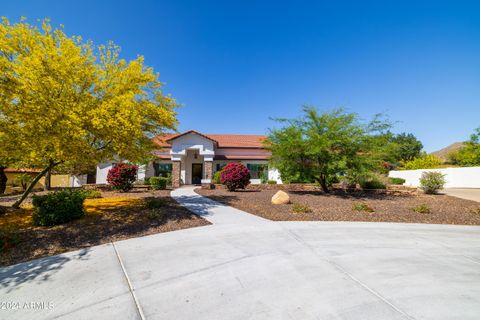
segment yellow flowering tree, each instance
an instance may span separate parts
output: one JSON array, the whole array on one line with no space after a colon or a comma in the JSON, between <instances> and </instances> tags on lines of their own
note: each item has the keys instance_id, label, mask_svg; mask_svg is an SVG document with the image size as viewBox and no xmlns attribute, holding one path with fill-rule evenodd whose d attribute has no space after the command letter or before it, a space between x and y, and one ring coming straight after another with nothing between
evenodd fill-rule
<instances>
[{"instance_id":1,"label":"yellow flowering tree","mask_svg":"<svg viewBox=\"0 0 480 320\"><path fill-rule=\"evenodd\" d=\"M0 163L17 166L43 168L42 172L34 179L25 193L13 206L18 207L38 180L52 169L81 170L88 168L99 162L116 157L133 162L143 162L150 156L153 145L150 139L153 135L175 128L177 123L175 109L177 105L174 99L162 93L158 74L144 65L144 60L141 56L131 62L119 58L119 48L113 44L96 47L76 36L69 37L59 28L53 28L48 21L44 21L39 29L23 20L14 24L3 18L0 27L0 146Z\"/></svg>"}]
</instances>

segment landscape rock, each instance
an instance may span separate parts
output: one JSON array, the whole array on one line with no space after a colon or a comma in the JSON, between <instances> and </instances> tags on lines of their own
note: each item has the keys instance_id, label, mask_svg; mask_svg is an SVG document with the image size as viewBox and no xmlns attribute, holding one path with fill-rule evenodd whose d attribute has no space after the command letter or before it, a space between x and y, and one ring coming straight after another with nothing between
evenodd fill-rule
<instances>
[{"instance_id":1,"label":"landscape rock","mask_svg":"<svg viewBox=\"0 0 480 320\"><path fill-rule=\"evenodd\" d=\"M281 190L274 194L271 200L271 203L274 204L286 204L290 203L290 199L288 194L285 192Z\"/></svg>"}]
</instances>

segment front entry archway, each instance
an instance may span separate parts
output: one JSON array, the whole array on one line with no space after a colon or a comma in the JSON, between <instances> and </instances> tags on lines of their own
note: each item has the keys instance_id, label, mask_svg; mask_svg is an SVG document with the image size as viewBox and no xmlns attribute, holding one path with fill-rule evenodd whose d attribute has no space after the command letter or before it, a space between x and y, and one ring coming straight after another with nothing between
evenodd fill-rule
<instances>
[{"instance_id":1,"label":"front entry archway","mask_svg":"<svg viewBox=\"0 0 480 320\"><path fill-rule=\"evenodd\" d=\"M193 163L192 166L192 184L201 184L202 177L203 173L203 164L199 163Z\"/></svg>"}]
</instances>

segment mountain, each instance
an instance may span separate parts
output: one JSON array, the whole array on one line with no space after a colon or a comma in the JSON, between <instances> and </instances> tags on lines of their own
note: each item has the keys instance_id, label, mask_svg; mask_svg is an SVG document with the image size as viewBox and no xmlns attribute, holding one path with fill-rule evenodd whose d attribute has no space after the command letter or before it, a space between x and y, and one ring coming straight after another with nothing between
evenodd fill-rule
<instances>
[{"instance_id":1,"label":"mountain","mask_svg":"<svg viewBox=\"0 0 480 320\"><path fill-rule=\"evenodd\" d=\"M447 161L448 159L448 155L451 153L456 151L460 149L465 144L462 142L455 142L446 147L439 150L431 153L429 154L435 155L444 161Z\"/></svg>"}]
</instances>

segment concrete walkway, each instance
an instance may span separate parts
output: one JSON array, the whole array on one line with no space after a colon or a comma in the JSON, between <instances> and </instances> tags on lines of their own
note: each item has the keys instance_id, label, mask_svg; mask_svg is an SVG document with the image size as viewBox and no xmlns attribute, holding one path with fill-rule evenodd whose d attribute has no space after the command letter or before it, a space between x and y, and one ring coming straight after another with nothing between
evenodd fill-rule
<instances>
[{"instance_id":1,"label":"concrete walkway","mask_svg":"<svg viewBox=\"0 0 480 320\"><path fill-rule=\"evenodd\" d=\"M0 296L3 302L37 302L52 303L51 308L27 309L22 304L18 310L0 310L0 319L222 319L478 319L480 312L480 227L408 224L329 222L272 222L220 204L195 194L192 188L182 188L171 192L177 201L211 221L213 225L132 239L60 255L0 269Z\"/></svg>"},{"instance_id":2,"label":"concrete walkway","mask_svg":"<svg viewBox=\"0 0 480 320\"><path fill-rule=\"evenodd\" d=\"M449 189L444 189L443 192L448 195L464 199L469 200L480 202L480 189L470 188L447 188Z\"/></svg>"}]
</instances>

